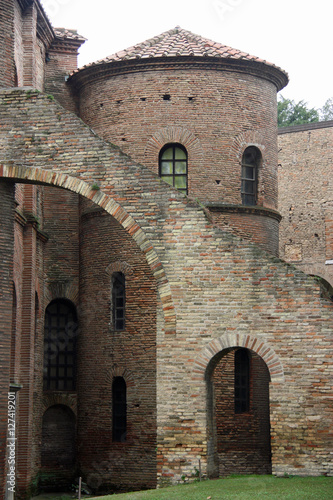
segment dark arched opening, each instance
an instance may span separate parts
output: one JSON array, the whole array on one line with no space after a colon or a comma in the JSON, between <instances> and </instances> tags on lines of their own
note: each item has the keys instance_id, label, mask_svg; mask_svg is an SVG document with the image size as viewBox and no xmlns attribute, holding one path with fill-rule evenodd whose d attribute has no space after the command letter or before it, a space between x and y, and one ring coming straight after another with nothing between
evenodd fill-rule
<instances>
[{"instance_id":1,"label":"dark arched opening","mask_svg":"<svg viewBox=\"0 0 333 500\"><path fill-rule=\"evenodd\" d=\"M41 485L43 488L55 491L70 486L75 474L76 450L76 419L72 410L65 405L57 404L47 409L43 415L42 428L41 462L42 470L40 475Z\"/></svg>"},{"instance_id":2,"label":"dark arched opening","mask_svg":"<svg viewBox=\"0 0 333 500\"><path fill-rule=\"evenodd\" d=\"M270 418L269 413L269 385L270 377L268 369L262 358L252 351L244 348L235 348L218 354L211 362L207 370L208 418L208 472L210 476L215 477L233 474L271 474Z\"/></svg>"}]
</instances>

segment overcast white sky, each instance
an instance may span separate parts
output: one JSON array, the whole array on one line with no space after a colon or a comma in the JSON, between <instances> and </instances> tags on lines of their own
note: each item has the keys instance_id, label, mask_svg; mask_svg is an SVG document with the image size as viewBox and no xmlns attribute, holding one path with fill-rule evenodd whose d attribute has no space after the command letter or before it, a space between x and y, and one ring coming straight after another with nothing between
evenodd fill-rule
<instances>
[{"instance_id":1,"label":"overcast white sky","mask_svg":"<svg viewBox=\"0 0 333 500\"><path fill-rule=\"evenodd\" d=\"M79 33L88 39L80 49L79 66L102 58L129 47L177 26L184 28L202 36L260 57L279 66L289 73L290 83L281 93L285 97L298 101L303 100L311 107L320 108L328 98L333 97L333 66L332 62L333 36L332 22L333 16L333 0L168 0L164 2L157 0L41 0L53 26L77 29Z\"/></svg>"}]
</instances>

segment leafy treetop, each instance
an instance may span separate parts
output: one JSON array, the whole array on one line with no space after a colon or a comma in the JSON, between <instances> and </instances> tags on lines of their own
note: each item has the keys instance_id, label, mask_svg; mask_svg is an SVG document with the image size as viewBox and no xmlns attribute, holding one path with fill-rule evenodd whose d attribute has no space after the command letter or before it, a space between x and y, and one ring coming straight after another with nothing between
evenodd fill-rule
<instances>
[{"instance_id":1,"label":"leafy treetop","mask_svg":"<svg viewBox=\"0 0 333 500\"><path fill-rule=\"evenodd\" d=\"M278 105L278 127L282 127L307 123L311 123L321 121L333 120L333 98L329 98L321 109L318 110L314 108L308 108L306 102L300 101L296 104L294 100L287 99L282 96L279 96Z\"/></svg>"}]
</instances>

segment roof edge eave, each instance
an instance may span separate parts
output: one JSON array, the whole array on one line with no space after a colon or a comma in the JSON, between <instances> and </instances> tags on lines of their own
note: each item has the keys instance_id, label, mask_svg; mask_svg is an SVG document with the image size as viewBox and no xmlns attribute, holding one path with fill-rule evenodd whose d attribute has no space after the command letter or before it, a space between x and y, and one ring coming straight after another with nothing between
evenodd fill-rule
<instances>
[{"instance_id":1,"label":"roof edge eave","mask_svg":"<svg viewBox=\"0 0 333 500\"><path fill-rule=\"evenodd\" d=\"M102 78L109 74L113 76L120 74L153 70L162 70L169 66L176 68L180 68L185 66L189 69L197 68L201 66L213 70L224 70L251 74L269 81L275 85L278 91L282 90L288 83L289 79L287 73L276 66L263 62L240 59L214 57L188 56L169 57L127 59L119 61L103 61L90 64L76 70L71 74L68 81L78 88L82 87L91 79Z\"/></svg>"}]
</instances>

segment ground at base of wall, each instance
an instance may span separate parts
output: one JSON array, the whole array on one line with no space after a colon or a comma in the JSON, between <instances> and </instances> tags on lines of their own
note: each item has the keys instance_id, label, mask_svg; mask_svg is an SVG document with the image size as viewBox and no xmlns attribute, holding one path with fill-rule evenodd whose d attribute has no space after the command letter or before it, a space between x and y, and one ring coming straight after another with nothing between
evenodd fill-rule
<instances>
[{"instance_id":1,"label":"ground at base of wall","mask_svg":"<svg viewBox=\"0 0 333 500\"><path fill-rule=\"evenodd\" d=\"M98 500L109 500L113 499L122 500L202 500L208 498L218 500L236 498L241 498L244 500L253 500L253 498L268 500L281 500L281 498L288 498L294 500L319 500L332 498L333 484L333 477L317 476L290 476L278 477L270 475L245 475L241 476L230 476L225 478L213 480L197 481L190 484L185 484L153 490L139 491L128 493L98 497ZM59 493L36 496L33 500L70 500L73 496L66 494L62 495ZM97 496L90 499L97 500Z\"/></svg>"},{"instance_id":2,"label":"ground at base of wall","mask_svg":"<svg viewBox=\"0 0 333 500\"><path fill-rule=\"evenodd\" d=\"M70 500L72 499L77 498L77 494L76 494L72 492L71 493L65 492L58 492L56 493L43 493L37 496L31 498L31 500ZM87 495L81 495L81 498L91 498L91 496Z\"/></svg>"}]
</instances>

